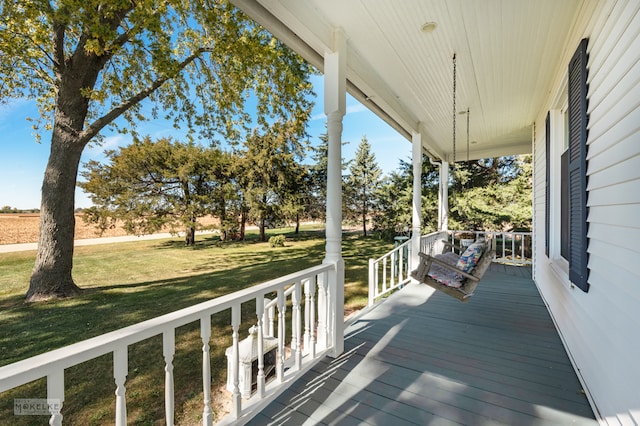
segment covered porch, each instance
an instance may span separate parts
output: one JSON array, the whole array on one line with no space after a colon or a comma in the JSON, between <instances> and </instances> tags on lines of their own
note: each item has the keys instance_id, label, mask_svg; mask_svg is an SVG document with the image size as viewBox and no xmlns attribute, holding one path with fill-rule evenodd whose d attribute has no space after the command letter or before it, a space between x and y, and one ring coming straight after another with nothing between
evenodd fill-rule
<instances>
[{"instance_id":1,"label":"covered porch","mask_svg":"<svg viewBox=\"0 0 640 426\"><path fill-rule=\"evenodd\" d=\"M471 303L463 304L422 284L410 284L352 320L345 330L344 353L335 359L325 358L292 385L248 423L251 424L500 424L521 425L598 424L591 409L547 310L531 278L531 268L526 266L508 266L493 263Z\"/></svg>"}]
</instances>

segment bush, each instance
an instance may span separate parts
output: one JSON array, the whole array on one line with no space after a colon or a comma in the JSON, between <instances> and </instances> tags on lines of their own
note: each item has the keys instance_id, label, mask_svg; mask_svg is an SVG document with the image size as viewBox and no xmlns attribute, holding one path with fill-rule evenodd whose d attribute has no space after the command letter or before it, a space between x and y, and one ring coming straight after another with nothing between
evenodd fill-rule
<instances>
[{"instance_id":1,"label":"bush","mask_svg":"<svg viewBox=\"0 0 640 426\"><path fill-rule=\"evenodd\" d=\"M285 245L285 241L286 237L283 235L277 235L269 238L269 243L270 247L274 248L277 247L284 247Z\"/></svg>"}]
</instances>

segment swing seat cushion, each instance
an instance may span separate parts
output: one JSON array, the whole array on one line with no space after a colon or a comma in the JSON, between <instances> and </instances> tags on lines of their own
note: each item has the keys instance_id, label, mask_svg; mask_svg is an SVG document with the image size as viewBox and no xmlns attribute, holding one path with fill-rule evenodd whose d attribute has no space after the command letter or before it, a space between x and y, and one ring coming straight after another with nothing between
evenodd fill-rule
<instances>
[{"instance_id":1,"label":"swing seat cushion","mask_svg":"<svg viewBox=\"0 0 640 426\"><path fill-rule=\"evenodd\" d=\"M436 258L469 274L474 269L485 248L485 243L479 242L471 245L459 256L452 252L436 255ZM427 274L428 276L445 285L454 288L461 288L466 279L456 271L438 264L434 263Z\"/></svg>"},{"instance_id":2,"label":"swing seat cushion","mask_svg":"<svg viewBox=\"0 0 640 426\"><path fill-rule=\"evenodd\" d=\"M428 276L445 285L455 288L460 288L464 282L464 278L454 270L445 267L435 263L434 262L428 272ZM439 254L434 257L450 265L455 266L459 260L460 257L456 254L452 252L448 252L443 254Z\"/></svg>"},{"instance_id":3,"label":"swing seat cushion","mask_svg":"<svg viewBox=\"0 0 640 426\"><path fill-rule=\"evenodd\" d=\"M468 273L475 267L482 254L484 250L484 244L479 242L469 245L468 247L460 257L455 265L459 269Z\"/></svg>"}]
</instances>

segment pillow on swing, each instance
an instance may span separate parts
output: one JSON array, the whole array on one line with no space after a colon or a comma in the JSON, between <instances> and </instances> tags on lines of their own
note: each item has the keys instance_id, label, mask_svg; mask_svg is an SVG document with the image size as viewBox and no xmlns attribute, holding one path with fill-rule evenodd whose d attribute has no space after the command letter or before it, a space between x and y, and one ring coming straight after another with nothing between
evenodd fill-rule
<instances>
[{"instance_id":1,"label":"pillow on swing","mask_svg":"<svg viewBox=\"0 0 640 426\"><path fill-rule=\"evenodd\" d=\"M476 265L483 252L484 248L484 244L480 242L477 242L470 245L459 258L456 264L457 268L467 273L469 273Z\"/></svg>"}]
</instances>

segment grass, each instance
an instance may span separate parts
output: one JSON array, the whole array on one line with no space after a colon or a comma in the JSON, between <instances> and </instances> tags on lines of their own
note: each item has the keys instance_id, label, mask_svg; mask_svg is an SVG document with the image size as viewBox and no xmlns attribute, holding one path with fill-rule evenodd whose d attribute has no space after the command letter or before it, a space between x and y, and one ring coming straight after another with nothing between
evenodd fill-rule
<instances>
[{"instance_id":1,"label":"grass","mask_svg":"<svg viewBox=\"0 0 640 426\"><path fill-rule=\"evenodd\" d=\"M268 243L257 242L257 235L249 235L248 242L220 242L217 237L201 238L194 247L185 247L180 239L159 240L77 247L74 261L74 280L85 292L77 298L33 304L24 302L24 298L35 252L0 254L0 365L4 365L189 306L318 264L324 256L324 231L316 229L305 229L296 237L290 229L271 230L271 235L286 234L286 247L270 248ZM115 387L112 374L112 357L108 355L65 370L66 395L63 412L65 424L100 425L113 423ZM164 413L164 365L161 335L132 346L129 350L129 374L127 378L127 406L130 424L143 425L161 424ZM176 355L174 361L176 400L176 420L178 424L201 424L202 400L201 377L201 345L198 323L179 328L176 333ZM346 233L343 240L343 256L345 260L345 311L358 310L367 303L367 277L368 259L382 254L392 247L390 243ZM219 398L214 403L219 416L225 399L226 361L223 350L230 345L229 314L223 314L213 319L213 336L211 341L213 394ZM0 419L10 419L13 425L45 424L45 417L13 416L13 398L46 398L46 381L40 380L0 395ZM249 307L245 313L247 319L252 314Z\"/></svg>"}]
</instances>

